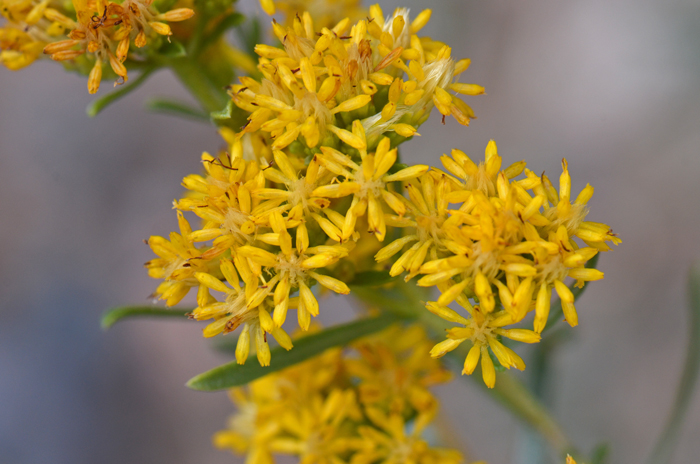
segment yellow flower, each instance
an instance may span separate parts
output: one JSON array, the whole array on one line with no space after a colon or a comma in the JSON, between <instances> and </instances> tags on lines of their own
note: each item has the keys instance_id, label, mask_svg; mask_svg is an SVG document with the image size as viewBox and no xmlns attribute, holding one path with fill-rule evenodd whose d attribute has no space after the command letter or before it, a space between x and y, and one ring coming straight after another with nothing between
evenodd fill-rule
<instances>
[{"instance_id":1,"label":"yellow flower","mask_svg":"<svg viewBox=\"0 0 700 464\"><path fill-rule=\"evenodd\" d=\"M387 414L376 408L371 407L366 409L366 413L373 426L360 426L358 430L364 441L362 450L353 457L352 463L368 463L379 462L393 464L411 463L422 464L460 464L463 460L462 454L457 451L430 447L426 441L420 438L421 434L433 419L436 409L419 413L412 423L412 431L408 432L405 419L398 413Z\"/></svg>"},{"instance_id":2,"label":"yellow flower","mask_svg":"<svg viewBox=\"0 0 700 464\"><path fill-rule=\"evenodd\" d=\"M297 228L296 239L296 247L292 248L292 240L287 228L287 224L279 212L271 212L269 216L273 233L270 242L275 243L281 250L276 254L255 246L245 246L238 249L238 255L247 259L259 267L252 272L262 281L262 286L247 298L248 307L253 307L264 298L274 292L274 327L280 327L286 319L292 289L299 288L299 304L297 312L299 325L304 330L308 330L311 316L318 316L319 304L310 288L312 278L323 286L337 293L346 294L350 291L346 284L332 277L318 273L316 269L325 268L348 254L349 248L338 245L319 246L309 248L308 236L300 232L303 224ZM266 281L261 271L263 271L274 276Z\"/></svg>"},{"instance_id":3,"label":"yellow flower","mask_svg":"<svg viewBox=\"0 0 700 464\"><path fill-rule=\"evenodd\" d=\"M576 236L584 241L587 245L603 251L609 251L610 247L605 243L609 241L616 245L622 242L608 225L600 223L585 221L588 211L587 203L593 195L594 188L589 184L580 192L575 201L571 203L571 178L569 174L567 161L563 158L562 163L563 172L560 178L559 192L558 193L547 177L542 174L542 183L539 187L542 195L546 195L547 199L552 206L545 202L545 215L551 222L546 232L550 233L557 230L561 225L565 226L570 236Z\"/></svg>"},{"instance_id":4,"label":"yellow flower","mask_svg":"<svg viewBox=\"0 0 700 464\"><path fill-rule=\"evenodd\" d=\"M246 76L241 78L241 84L231 86L231 96L236 105L252 114L242 133L262 131L270 133L273 149L284 149L301 137L302 143L294 145L294 151L302 153L321 145L338 148L343 144L358 150L374 147L383 134L395 133L391 136L398 141L416 134L416 128L426 120L434 105L445 115L453 114L461 124L467 124L473 113L468 106L448 92L475 94L474 88L450 82L469 66L468 59L455 64L451 58L449 46L428 39L422 40L416 34L430 18L430 10L424 11L410 24L407 9L399 9L385 21L380 8L376 5L370 9L371 20L362 20L351 26L349 18L340 21L332 28L322 28L318 36L310 11L295 17L292 26L286 28L274 22L273 29L284 49L265 45L256 45L256 53L261 56L259 68L264 77L260 82ZM360 121L367 134L367 146L359 147L349 130L354 121Z\"/></svg>"},{"instance_id":5,"label":"yellow flower","mask_svg":"<svg viewBox=\"0 0 700 464\"><path fill-rule=\"evenodd\" d=\"M343 390L335 388L325 395L317 394L307 397L304 406L296 410L290 408L283 412L281 419L284 435L271 440L269 444L271 450L278 453L299 456L300 462L317 463L328 463L343 462L339 459L357 446L357 440L350 435L348 428L343 426L346 421L358 413L354 391L350 389Z\"/></svg>"},{"instance_id":6,"label":"yellow flower","mask_svg":"<svg viewBox=\"0 0 700 464\"><path fill-rule=\"evenodd\" d=\"M426 389L429 385L445 380L445 372L436 361L425 357L427 339L422 329L415 326L410 328L394 327L354 345L362 355L358 358L340 349L333 349L307 361L256 380L247 387L232 390L231 397L239 409L229 422L228 429L218 432L214 438L215 446L247 455L246 462L253 464L271 464L278 453L299 457L299 462L333 464L337 463L370 464L378 461L397 464L412 462L419 464L457 464L463 460L457 451L431 447L421 436L434 417L438 407L437 399ZM406 399L400 405L391 397L396 393Z\"/></svg>"},{"instance_id":7,"label":"yellow flower","mask_svg":"<svg viewBox=\"0 0 700 464\"><path fill-rule=\"evenodd\" d=\"M267 187L260 187L251 191L252 197L256 199L266 200L259 206L264 211L278 211L287 213L287 220L297 227L306 229L305 221L312 218L334 241L342 241L338 234L334 234L334 229L328 227L328 220L321 217L320 213L330 205L331 201L314 193L317 188L328 184L334 179L334 173L320 166L315 158L305 168L305 175L301 176L297 169L293 164L294 157L289 157L283 152L279 150L274 150L274 163L279 169L269 166L263 170L264 177L274 185ZM256 221L260 222L270 218L266 215Z\"/></svg>"},{"instance_id":8,"label":"yellow flower","mask_svg":"<svg viewBox=\"0 0 700 464\"><path fill-rule=\"evenodd\" d=\"M191 288L198 285L195 275L196 272L205 272L209 270L208 263L202 259L202 254L207 252L206 248L196 248L190 238L191 226L182 214L178 211L178 220L180 228L180 234L174 232L170 234L170 240L157 236L151 236L146 242L159 258L148 261L145 265L150 277L164 280L158 287L153 296L165 300L168 306L173 306L182 300L187 294Z\"/></svg>"},{"instance_id":9,"label":"yellow flower","mask_svg":"<svg viewBox=\"0 0 700 464\"><path fill-rule=\"evenodd\" d=\"M396 276L406 271L410 271L405 280L409 280L419 272L426 259L435 260L444 256L449 251L451 244L446 232L450 227L450 223L457 223L458 216L448 216L448 195L450 188L447 177L436 172L429 172L416 179L411 180L407 186L409 200L402 199L407 217L400 223L394 221L394 226L415 229L415 233L411 233L397 239L377 252L375 258L378 262L382 262L390 258L400 251L405 245L416 242L394 262L390 270L391 276Z\"/></svg>"},{"instance_id":10,"label":"yellow flower","mask_svg":"<svg viewBox=\"0 0 700 464\"><path fill-rule=\"evenodd\" d=\"M248 389L232 389L229 394L230 398L237 406L238 414L230 419L227 429L217 432L213 438L214 446L220 449L230 449L238 454L246 453L248 457L247 462L257 464L271 464L275 462L269 449L269 442L271 438L278 434L281 428L278 417L283 410L282 405L275 401L275 396L278 392L274 380L269 377L264 377L251 383Z\"/></svg>"},{"instance_id":11,"label":"yellow flower","mask_svg":"<svg viewBox=\"0 0 700 464\"><path fill-rule=\"evenodd\" d=\"M498 155L496 143L492 139L488 144L485 151L485 160L478 165L471 160L463 151L456 149L452 150L451 157L444 155L440 159L447 170L456 177L456 191L468 191L479 190L488 196L496 196L496 190L497 179L502 163L502 158ZM507 179L512 179L521 174L526 164L523 160L510 166L503 171Z\"/></svg>"},{"instance_id":12,"label":"yellow flower","mask_svg":"<svg viewBox=\"0 0 700 464\"><path fill-rule=\"evenodd\" d=\"M499 341L499 336L526 343L535 343L540 341L540 335L527 329L504 329L503 327L514 323L512 316L505 310L485 314L479 306L472 306L467 302L461 303L470 317L466 318L450 308L433 303L428 303L427 307L430 311L446 320L463 325L449 330L446 340L435 345L431 351L431 357L441 357L453 350L466 340L471 340L472 346L466 358L462 374L472 375L481 357L481 364L483 380L489 388L493 388L496 380L494 364L489 354L489 348L502 366L506 368L515 367L521 371L526 367L522 359L512 350Z\"/></svg>"},{"instance_id":13,"label":"yellow flower","mask_svg":"<svg viewBox=\"0 0 700 464\"><path fill-rule=\"evenodd\" d=\"M175 202L174 206L180 210L193 212L205 222L202 228L190 234L190 238L196 242L214 241L213 246L203 258L212 259L228 251L232 247L252 243L257 226L254 221L257 215L265 213L265 208L259 208L260 200L251 196L251 192L264 186L265 179L261 169L256 161L246 161L241 158L232 158L226 154L215 159L206 152L201 156L206 176L192 174L183 179L182 185L192 192L189 196Z\"/></svg>"},{"instance_id":14,"label":"yellow flower","mask_svg":"<svg viewBox=\"0 0 700 464\"><path fill-rule=\"evenodd\" d=\"M362 404L368 406L379 407L388 412L402 414L406 413L406 408L423 411L434 406L434 400L427 387L450 380L451 375L439 362L424 355L429 351L431 343L422 327L415 325L406 328L394 326L372 337L355 343L352 347L360 354L360 358L348 358L345 362L349 374L359 379L359 399ZM392 340L392 345L388 344L387 340Z\"/></svg>"},{"instance_id":15,"label":"yellow flower","mask_svg":"<svg viewBox=\"0 0 700 464\"><path fill-rule=\"evenodd\" d=\"M384 213L381 203L386 203L397 215L402 216L405 212L405 206L401 196L388 189L388 184L413 179L426 172L430 167L423 165L415 165L391 174L387 172L396 163L397 149L390 149L390 141L386 137L377 145L375 153L367 154L364 148L361 152L362 158L360 166L348 156L330 147L321 147L322 153L316 156L320 164L335 174L346 178L342 182L320 187L313 192L318 197L340 198L353 194L353 199L340 228L340 236L343 241L354 235L356 220L367 212L369 229L379 241L384 241L387 225L407 224L400 219ZM365 144L364 131L356 120L353 124L353 132L360 143Z\"/></svg>"}]
</instances>

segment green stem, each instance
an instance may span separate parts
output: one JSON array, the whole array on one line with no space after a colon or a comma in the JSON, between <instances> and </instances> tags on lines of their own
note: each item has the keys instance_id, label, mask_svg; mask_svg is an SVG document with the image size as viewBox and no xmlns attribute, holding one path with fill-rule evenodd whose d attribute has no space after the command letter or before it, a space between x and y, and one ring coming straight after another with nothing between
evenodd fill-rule
<instances>
[{"instance_id":1,"label":"green stem","mask_svg":"<svg viewBox=\"0 0 700 464\"><path fill-rule=\"evenodd\" d=\"M568 453L575 457L576 452L572 442L564 433L562 428L550 414L546 407L534 396L522 382L507 372L498 373L495 387L489 390L480 379L476 382L487 393L499 402L518 418L531 427L545 439L558 456L564 456ZM429 295L425 290L414 285L399 282L390 290L361 287L354 287L351 292L366 303L394 313L404 318L418 320L436 338L441 338L445 330L450 324L425 309L423 302ZM450 353L450 357L460 369L470 347L463 345Z\"/></svg>"},{"instance_id":2,"label":"green stem","mask_svg":"<svg viewBox=\"0 0 700 464\"><path fill-rule=\"evenodd\" d=\"M225 107L229 99L224 89L218 87L206 73L201 65L188 57L182 57L168 61L169 66L181 82L207 112L211 112L218 111Z\"/></svg>"}]
</instances>

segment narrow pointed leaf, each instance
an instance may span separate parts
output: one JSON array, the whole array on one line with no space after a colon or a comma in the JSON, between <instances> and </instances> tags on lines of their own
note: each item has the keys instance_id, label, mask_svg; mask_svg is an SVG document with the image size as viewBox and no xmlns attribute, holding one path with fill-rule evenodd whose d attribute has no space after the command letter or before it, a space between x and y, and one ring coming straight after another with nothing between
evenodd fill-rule
<instances>
[{"instance_id":1,"label":"narrow pointed leaf","mask_svg":"<svg viewBox=\"0 0 700 464\"><path fill-rule=\"evenodd\" d=\"M357 286L374 287L381 286L394 281L398 279L390 275L388 271L366 271L358 273L354 276L353 280L348 283L349 286Z\"/></svg>"},{"instance_id":2,"label":"narrow pointed leaf","mask_svg":"<svg viewBox=\"0 0 700 464\"><path fill-rule=\"evenodd\" d=\"M89 117L94 117L108 106L133 91L137 89L140 85L144 83L153 71L153 68L149 68L144 70L137 78L122 85L118 89L92 101L86 109L86 112Z\"/></svg>"},{"instance_id":3,"label":"narrow pointed leaf","mask_svg":"<svg viewBox=\"0 0 700 464\"><path fill-rule=\"evenodd\" d=\"M246 384L265 375L278 371L311 358L330 348L347 344L361 337L374 333L387 327L398 320L395 316L387 313L382 315L332 327L323 331L309 335L294 341L294 346L289 352L280 347L273 349L271 355L271 365L266 367L260 366L254 354L250 356L244 365L240 365L233 361L198 375L188 381L187 386L193 389L203 391L215 391Z\"/></svg>"},{"instance_id":4,"label":"narrow pointed leaf","mask_svg":"<svg viewBox=\"0 0 700 464\"><path fill-rule=\"evenodd\" d=\"M184 103L172 100L155 98L148 101L145 106L147 110L154 112L172 115L209 123L210 119L208 114L196 108Z\"/></svg>"},{"instance_id":5,"label":"narrow pointed leaf","mask_svg":"<svg viewBox=\"0 0 700 464\"><path fill-rule=\"evenodd\" d=\"M694 265L690 272L689 285L689 339L686 360L670 416L662 433L647 462L651 464L663 464L669 462L678 440L681 429L692 399L700 369L700 262Z\"/></svg>"},{"instance_id":6,"label":"narrow pointed leaf","mask_svg":"<svg viewBox=\"0 0 700 464\"><path fill-rule=\"evenodd\" d=\"M192 308L187 308L165 309L160 307L150 306L124 306L110 309L104 313L101 319L101 327L106 330L122 319L134 317L161 317L180 318L187 321L186 315L192 311Z\"/></svg>"}]
</instances>

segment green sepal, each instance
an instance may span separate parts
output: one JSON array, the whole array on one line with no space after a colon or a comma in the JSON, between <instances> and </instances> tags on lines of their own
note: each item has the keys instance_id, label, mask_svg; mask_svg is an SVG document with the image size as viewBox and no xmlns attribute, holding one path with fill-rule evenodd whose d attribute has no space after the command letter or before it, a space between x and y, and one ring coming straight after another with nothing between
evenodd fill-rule
<instances>
[{"instance_id":1,"label":"green sepal","mask_svg":"<svg viewBox=\"0 0 700 464\"><path fill-rule=\"evenodd\" d=\"M171 42L167 42L160 48L159 53L161 55L168 58L179 58L187 56L187 52L184 46L178 40L171 39Z\"/></svg>"},{"instance_id":2,"label":"green sepal","mask_svg":"<svg viewBox=\"0 0 700 464\"><path fill-rule=\"evenodd\" d=\"M101 327L106 330L122 319L134 317L168 317L186 319L187 314L191 312L194 308L183 308L165 309L161 307L151 306L126 306L122 307L118 307L107 310L103 315L101 319Z\"/></svg>"},{"instance_id":3,"label":"green sepal","mask_svg":"<svg viewBox=\"0 0 700 464\"><path fill-rule=\"evenodd\" d=\"M210 115L211 119L216 120L226 120L231 119L234 106L233 100L229 100L227 103L225 108L219 111L212 112Z\"/></svg>"},{"instance_id":4,"label":"green sepal","mask_svg":"<svg viewBox=\"0 0 700 464\"><path fill-rule=\"evenodd\" d=\"M383 314L377 317L367 318L336 326L301 338L294 341L294 346L289 352L280 346L271 350L271 365L266 367L260 366L255 355L251 355L243 366L234 361L220 366L196 376L189 380L186 385L194 390L207 391L215 391L244 385L265 375L278 371L309 359L332 347L345 345L357 339L382 330L398 320L396 316L389 314ZM224 349L228 351L235 350L234 346L219 345L218 349Z\"/></svg>"}]
</instances>

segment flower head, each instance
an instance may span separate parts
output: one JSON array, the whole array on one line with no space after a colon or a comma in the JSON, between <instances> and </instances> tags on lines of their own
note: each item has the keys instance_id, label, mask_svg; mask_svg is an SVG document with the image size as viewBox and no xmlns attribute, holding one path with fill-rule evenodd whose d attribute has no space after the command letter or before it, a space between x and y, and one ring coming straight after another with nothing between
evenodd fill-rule
<instances>
[{"instance_id":1,"label":"flower head","mask_svg":"<svg viewBox=\"0 0 700 464\"><path fill-rule=\"evenodd\" d=\"M471 109L448 91L471 94L484 93L480 86L451 83L455 77L469 66L468 60L454 63L448 46L416 35L430 18L430 10L423 11L411 24L407 9L398 9L387 19L376 5L370 9L371 18L352 25L347 17L331 28L323 27L318 34L312 17L308 11L296 16L289 28L273 22L273 29L284 48L258 45L255 50L261 56L259 68L264 77L259 81L246 77L241 78L241 84L231 86L231 96L236 105L251 113L243 134L261 130L270 134L273 148L282 149L292 145L292 152L309 152L320 145L337 148L344 144L359 150L349 130L355 121L360 121L367 139L365 148L373 149L384 134L398 141L416 134L416 128L426 120L433 106L437 106L443 115L453 115L465 126L473 115Z\"/></svg>"},{"instance_id":2,"label":"flower head","mask_svg":"<svg viewBox=\"0 0 700 464\"><path fill-rule=\"evenodd\" d=\"M460 150L453 150L451 157L443 156L442 161L448 172L432 171L407 183L408 199L402 197L401 203L406 206L403 229L404 234L379 251L375 257L379 262L389 259L410 245L390 266L391 276L407 272L407 279L422 273L417 285L426 287L437 286L441 293L437 301L428 303L428 309L449 321L464 325L448 331L448 339L434 347L432 356L441 356L468 339L472 344L463 373L472 374L480 358L485 382L492 387L496 379L489 349L504 367L524 368L524 362L499 340L503 337L535 343L548 320L552 290L558 294L566 320L572 327L578 323L573 293L564 281L571 277L580 288L585 282L603 279L603 272L585 266L600 251L611 250L606 242L620 243L607 225L585 221L588 210L586 204L593 190L588 185L573 203L569 200L571 181L566 160L562 161L563 171L558 194L545 175L537 176L525 168L525 162L518 162L504 169L494 141L486 147L485 160L478 165ZM533 331L505 326L520 323L531 311L535 311ZM464 317L447 307L455 301L466 309L470 317ZM574 238L580 238L587 246L581 247ZM517 179L524 172L525 178Z\"/></svg>"}]
</instances>

